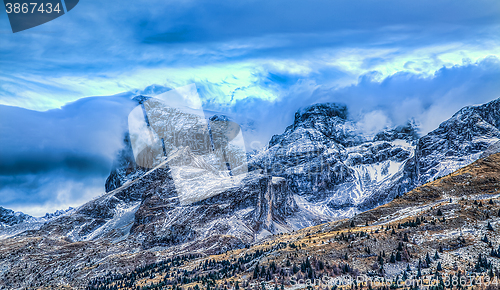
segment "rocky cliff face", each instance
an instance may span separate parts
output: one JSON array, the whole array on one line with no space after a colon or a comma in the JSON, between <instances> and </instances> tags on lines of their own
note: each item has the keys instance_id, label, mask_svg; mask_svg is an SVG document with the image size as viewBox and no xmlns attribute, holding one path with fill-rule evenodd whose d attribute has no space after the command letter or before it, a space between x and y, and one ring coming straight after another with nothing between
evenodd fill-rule
<instances>
[{"instance_id":1,"label":"rocky cliff face","mask_svg":"<svg viewBox=\"0 0 500 290\"><path fill-rule=\"evenodd\" d=\"M489 148L492 153L496 152L494 146L500 139L500 98L489 103L479 106L471 106L463 108L448 120L444 122L435 130L419 139L416 146L414 158L409 160L404 169L404 178L400 181L403 185L401 188L407 191L434 179L448 174L475 161Z\"/></svg>"},{"instance_id":2,"label":"rocky cliff face","mask_svg":"<svg viewBox=\"0 0 500 290\"><path fill-rule=\"evenodd\" d=\"M287 189L285 180L257 173L250 173L244 180L239 187L232 188L220 194L184 207L174 200L175 192L173 187L160 193L151 191L145 193L142 203L135 215L135 220L130 234L140 236L144 247L167 246L189 243L195 248L208 239L229 237L235 245L242 246L253 242L260 237L275 233L290 231L293 227L287 223L287 218L296 213L298 207Z\"/></svg>"},{"instance_id":3,"label":"rocky cliff face","mask_svg":"<svg viewBox=\"0 0 500 290\"><path fill-rule=\"evenodd\" d=\"M415 126L410 124L381 132L370 139L359 132L348 116L347 107L337 104L317 104L296 112L294 123L280 135L273 136L267 148L251 155L248 161L249 172L244 174L221 173L211 157L197 155L187 147L179 147L160 159L163 163L152 169L139 166L135 161L129 135L125 136L125 147L119 154L114 167L106 182L106 194L76 209L45 222L34 223L26 235L63 236L72 241L107 239L114 241L129 241L137 247L145 249L156 247L182 247L189 250L204 249L220 250L229 245L239 247L275 233L286 232L354 214L383 204L427 181L446 174L472 162L481 155L498 152L500 136L500 101L496 100L482 106L466 107L425 136L418 138ZM9 212L1 222L17 223L24 218L17 219ZM228 122L227 117L213 117L209 122ZM218 154L233 154L229 146L226 151Z\"/></svg>"},{"instance_id":4,"label":"rocky cliff face","mask_svg":"<svg viewBox=\"0 0 500 290\"><path fill-rule=\"evenodd\" d=\"M115 165L106 182L106 194L76 209L73 213L43 224L39 229L28 234L47 236L62 236L72 241L84 241L100 239L109 239L115 242L125 241L130 249L135 248L148 249L154 247L181 247L193 250L209 250L216 251L229 247L241 247L271 234L291 231L300 227L288 219L300 216L298 207L285 179L272 176L257 170L249 173L240 173L238 168L232 168L232 173L215 169L213 155L201 155L192 152L190 146L180 146L169 151L153 169L141 167L136 163L130 137L126 134L124 148L118 155ZM219 122L229 122L226 118L220 116L209 118L213 135L217 133ZM235 155L227 145L223 153L217 152L226 157ZM161 119L149 118L148 123L152 126L157 126ZM218 140L214 138L215 148Z\"/></svg>"},{"instance_id":5,"label":"rocky cliff face","mask_svg":"<svg viewBox=\"0 0 500 290\"><path fill-rule=\"evenodd\" d=\"M19 212L14 212L13 210L7 209L0 207L0 228L8 226L12 226L18 224L31 220L34 220L34 218L26 214Z\"/></svg>"},{"instance_id":6,"label":"rocky cliff face","mask_svg":"<svg viewBox=\"0 0 500 290\"><path fill-rule=\"evenodd\" d=\"M348 118L346 106L337 104L317 104L296 112L294 124L288 127L283 134L274 136L269 144L269 148L253 156L250 162L252 169L261 168L272 175L285 178L292 192L297 195L304 207L312 208L316 213L332 216L342 216L349 215L361 208L368 208L391 200L397 193L396 184L406 161L413 156L413 144L417 137L415 128L410 125L379 133L373 141L358 133L355 126ZM385 191L391 187L390 193Z\"/></svg>"}]
</instances>

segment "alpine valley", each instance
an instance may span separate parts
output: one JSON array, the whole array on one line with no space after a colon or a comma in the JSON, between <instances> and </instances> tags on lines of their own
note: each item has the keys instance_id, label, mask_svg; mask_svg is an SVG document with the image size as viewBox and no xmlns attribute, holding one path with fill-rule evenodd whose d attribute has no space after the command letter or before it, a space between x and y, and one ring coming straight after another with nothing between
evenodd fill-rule
<instances>
[{"instance_id":1,"label":"alpine valley","mask_svg":"<svg viewBox=\"0 0 500 290\"><path fill-rule=\"evenodd\" d=\"M0 207L0 289L231 289L261 287L267 283L273 287L296 288L291 281L299 276L315 279L330 276L367 274L394 277L398 275L436 275L444 271L451 273L475 271L495 277L500 255L498 247L500 168L497 164L500 150L500 98L484 105L465 107L428 134L420 137L416 125L412 122L368 136L358 130L345 105L330 103L315 104L295 112L294 122L280 135L274 135L265 149L247 154L248 173L240 176L227 176L217 179L197 180L195 191L204 192L225 179L238 179L216 195L186 205L179 201L173 176L177 173L165 166L146 169L136 164L129 135L124 136L124 145L105 184L106 193L79 207L36 218ZM168 156L169 160L177 160L190 170L210 170L210 166L187 147ZM208 123L227 118L216 115L208 118ZM193 184L188 173L184 182ZM138 97L138 105L146 99Z\"/></svg>"}]
</instances>

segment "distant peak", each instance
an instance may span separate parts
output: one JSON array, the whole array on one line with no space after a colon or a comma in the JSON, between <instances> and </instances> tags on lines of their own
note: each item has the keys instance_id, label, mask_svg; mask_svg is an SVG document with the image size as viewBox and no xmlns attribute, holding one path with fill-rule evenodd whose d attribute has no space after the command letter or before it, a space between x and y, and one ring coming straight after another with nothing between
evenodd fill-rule
<instances>
[{"instance_id":1,"label":"distant peak","mask_svg":"<svg viewBox=\"0 0 500 290\"><path fill-rule=\"evenodd\" d=\"M222 115L217 115L217 114L212 116L208 119L211 121L230 121L230 118L228 116Z\"/></svg>"},{"instance_id":2,"label":"distant peak","mask_svg":"<svg viewBox=\"0 0 500 290\"><path fill-rule=\"evenodd\" d=\"M330 103L318 103L320 104L315 104L299 110L295 114L295 123L304 121L310 118L315 116L338 117L346 121L348 114L348 110L346 104Z\"/></svg>"},{"instance_id":3,"label":"distant peak","mask_svg":"<svg viewBox=\"0 0 500 290\"><path fill-rule=\"evenodd\" d=\"M141 104L147 100L151 98L151 97L146 96L142 95L137 95L139 96L135 96L132 100L136 101L137 103Z\"/></svg>"},{"instance_id":4,"label":"distant peak","mask_svg":"<svg viewBox=\"0 0 500 290\"><path fill-rule=\"evenodd\" d=\"M6 209L2 207L0 207L0 229L2 225L6 225L10 226L21 223L28 220L32 219L34 218L29 215L25 214L21 212L14 212L14 211L10 209Z\"/></svg>"},{"instance_id":5,"label":"distant peak","mask_svg":"<svg viewBox=\"0 0 500 290\"><path fill-rule=\"evenodd\" d=\"M373 141L393 141L397 139L412 141L419 139L418 128L414 121L409 121L404 125L400 125L394 128L389 130L385 130L376 134Z\"/></svg>"}]
</instances>

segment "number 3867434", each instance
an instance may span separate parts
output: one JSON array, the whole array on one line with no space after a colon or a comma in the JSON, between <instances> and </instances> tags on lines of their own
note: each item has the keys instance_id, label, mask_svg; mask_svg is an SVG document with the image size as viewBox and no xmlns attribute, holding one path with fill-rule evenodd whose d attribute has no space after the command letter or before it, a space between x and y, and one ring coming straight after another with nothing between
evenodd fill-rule
<instances>
[{"instance_id":1,"label":"number 3867434","mask_svg":"<svg viewBox=\"0 0 500 290\"><path fill-rule=\"evenodd\" d=\"M6 11L8 14L13 13L17 14L20 13L26 14L27 13L61 13L61 9L58 2L55 6L51 3L45 3L41 2L43 3L6 3Z\"/></svg>"}]
</instances>

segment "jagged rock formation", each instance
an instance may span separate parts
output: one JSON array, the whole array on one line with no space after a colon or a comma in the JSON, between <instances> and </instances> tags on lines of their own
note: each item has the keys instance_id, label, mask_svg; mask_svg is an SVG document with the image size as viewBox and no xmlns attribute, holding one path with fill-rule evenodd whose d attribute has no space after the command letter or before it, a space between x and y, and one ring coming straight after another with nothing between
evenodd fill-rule
<instances>
[{"instance_id":1,"label":"jagged rock formation","mask_svg":"<svg viewBox=\"0 0 500 290\"><path fill-rule=\"evenodd\" d=\"M386 193L386 189L395 187L400 177L404 164L413 154L413 144L417 137L415 128L410 125L400 127L377 134L374 141L368 141L363 135L358 133L355 126L348 118L346 106L337 104L316 104L296 112L293 125L289 126L282 135L274 135L269 144L269 148L253 156L250 162L252 168L262 168L274 176L279 176L286 179L291 190L299 196L299 200L307 207L313 208L316 212L332 216L342 216L349 215L361 208L370 208L391 200L397 193L397 188Z\"/></svg>"},{"instance_id":2,"label":"jagged rock formation","mask_svg":"<svg viewBox=\"0 0 500 290\"><path fill-rule=\"evenodd\" d=\"M34 218L29 215L25 214L21 212L14 212L13 210L7 209L0 207L0 228L7 226L11 226L25 222L25 221L34 220Z\"/></svg>"},{"instance_id":3,"label":"jagged rock formation","mask_svg":"<svg viewBox=\"0 0 500 290\"><path fill-rule=\"evenodd\" d=\"M403 140L410 142L417 140L419 136L416 130L416 126L413 122L409 122L405 125L400 125L393 129L380 132L374 137L373 141L394 141L398 139Z\"/></svg>"},{"instance_id":4,"label":"jagged rock formation","mask_svg":"<svg viewBox=\"0 0 500 290\"><path fill-rule=\"evenodd\" d=\"M471 106L463 108L443 123L435 130L420 138L416 146L414 158L410 159L406 165L404 171L404 177L401 182L405 191L408 191L431 180L448 174L471 163L479 158L483 152L500 140L500 98L480 106ZM493 146L490 151L494 152Z\"/></svg>"},{"instance_id":5,"label":"jagged rock formation","mask_svg":"<svg viewBox=\"0 0 500 290\"><path fill-rule=\"evenodd\" d=\"M129 136L125 136L125 144L106 183L107 193L79 207L48 219L25 223L30 217L0 208L0 222L6 225L0 232L2 269L5 273L24 273L25 281L11 274L1 285L8 287L70 284L82 288L88 277L96 277L113 269L118 265L124 270L143 265L142 261L153 262L170 254L199 252L210 254L243 247L267 238L271 241L282 237L276 234L323 223L337 217L352 215L380 204L390 203L359 215L348 221L319 226L322 232L373 222L373 230L392 222L391 226L417 216L428 218L438 205L447 217L438 226L449 226L450 240L465 220L451 211L460 207L482 222L498 213L497 200L486 206L488 211L480 211L472 204L473 200L499 199L496 189L498 182L498 155L493 155L462 170L416 189L400 198L394 198L427 181L446 174L472 162L480 156L493 154L499 151L500 99L484 105L464 108L434 131L417 140L416 128L411 124L380 132L371 140L356 130L356 126L349 120L346 106L336 104L317 104L297 112L294 123L280 135L274 136L266 149L251 155L248 173L231 175L220 171L211 160L195 154L186 146L170 150L153 169L138 166L134 159ZM413 238L433 249L443 240L439 229L430 241L422 234L429 229L426 224ZM44 268L43 279L29 274ZM291 235L303 235L299 239L308 239L303 231ZM214 117L214 121L228 121L223 117ZM328 237L320 245L331 245ZM386 250L393 249L396 244L387 244ZM10 253L24 253L17 256Z\"/></svg>"},{"instance_id":6,"label":"jagged rock formation","mask_svg":"<svg viewBox=\"0 0 500 290\"><path fill-rule=\"evenodd\" d=\"M283 134L274 136L266 149L251 155L248 174L231 175L220 171L211 159L195 154L187 147L172 149L162 160L170 165L160 164L152 170L136 165L129 136L125 136L125 147L119 154L114 167L106 182L106 194L78 208L46 221L33 223L23 235L46 236L60 236L72 241L107 239L117 242L124 241L142 249L157 247L174 247L195 250L210 248L215 251L222 249L226 242L237 248L271 234L285 232L325 222L340 217L352 215L388 202L427 180L444 175L475 160L484 152L494 153L500 134L498 128L499 99L482 106L464 108L434 131L417 140L416 127L412 123L378 133L371 141L357 130L355 124L349 120L346 106L336 104L317 104L296 112L294 123ZM22 226L18 226L9 233L2 232L3 237L20 234ZM208 122L228 122L227 117L215 116ZM139 98L139 103L148 98Z\"/></svg>"},{"instance_id":7,"label":"jagged rock formation","mask_svg":"<svg viewBox=\"0 0 500 290\"><path fill-rule=\"evenodd\" d=\"M130 233L141 235L144 248L149 248L155 246L169 246L192 242L192 248L196 248L198 244L203 244L205 240L217 237L229 237L233 240L233 244L241 246L251 243L260 235L264 236L272 233L289 231L293 228L287 224L287 218L295 213L296 207L294 200L288 193L284 180L257 173L250 173L243 181L241 186L230 189L220 194L187 206L181 206L176 200L174 187L160 193L152 191L145 193L142 203L135 215L135 221Z\"/></svg>"}]
</instances>

